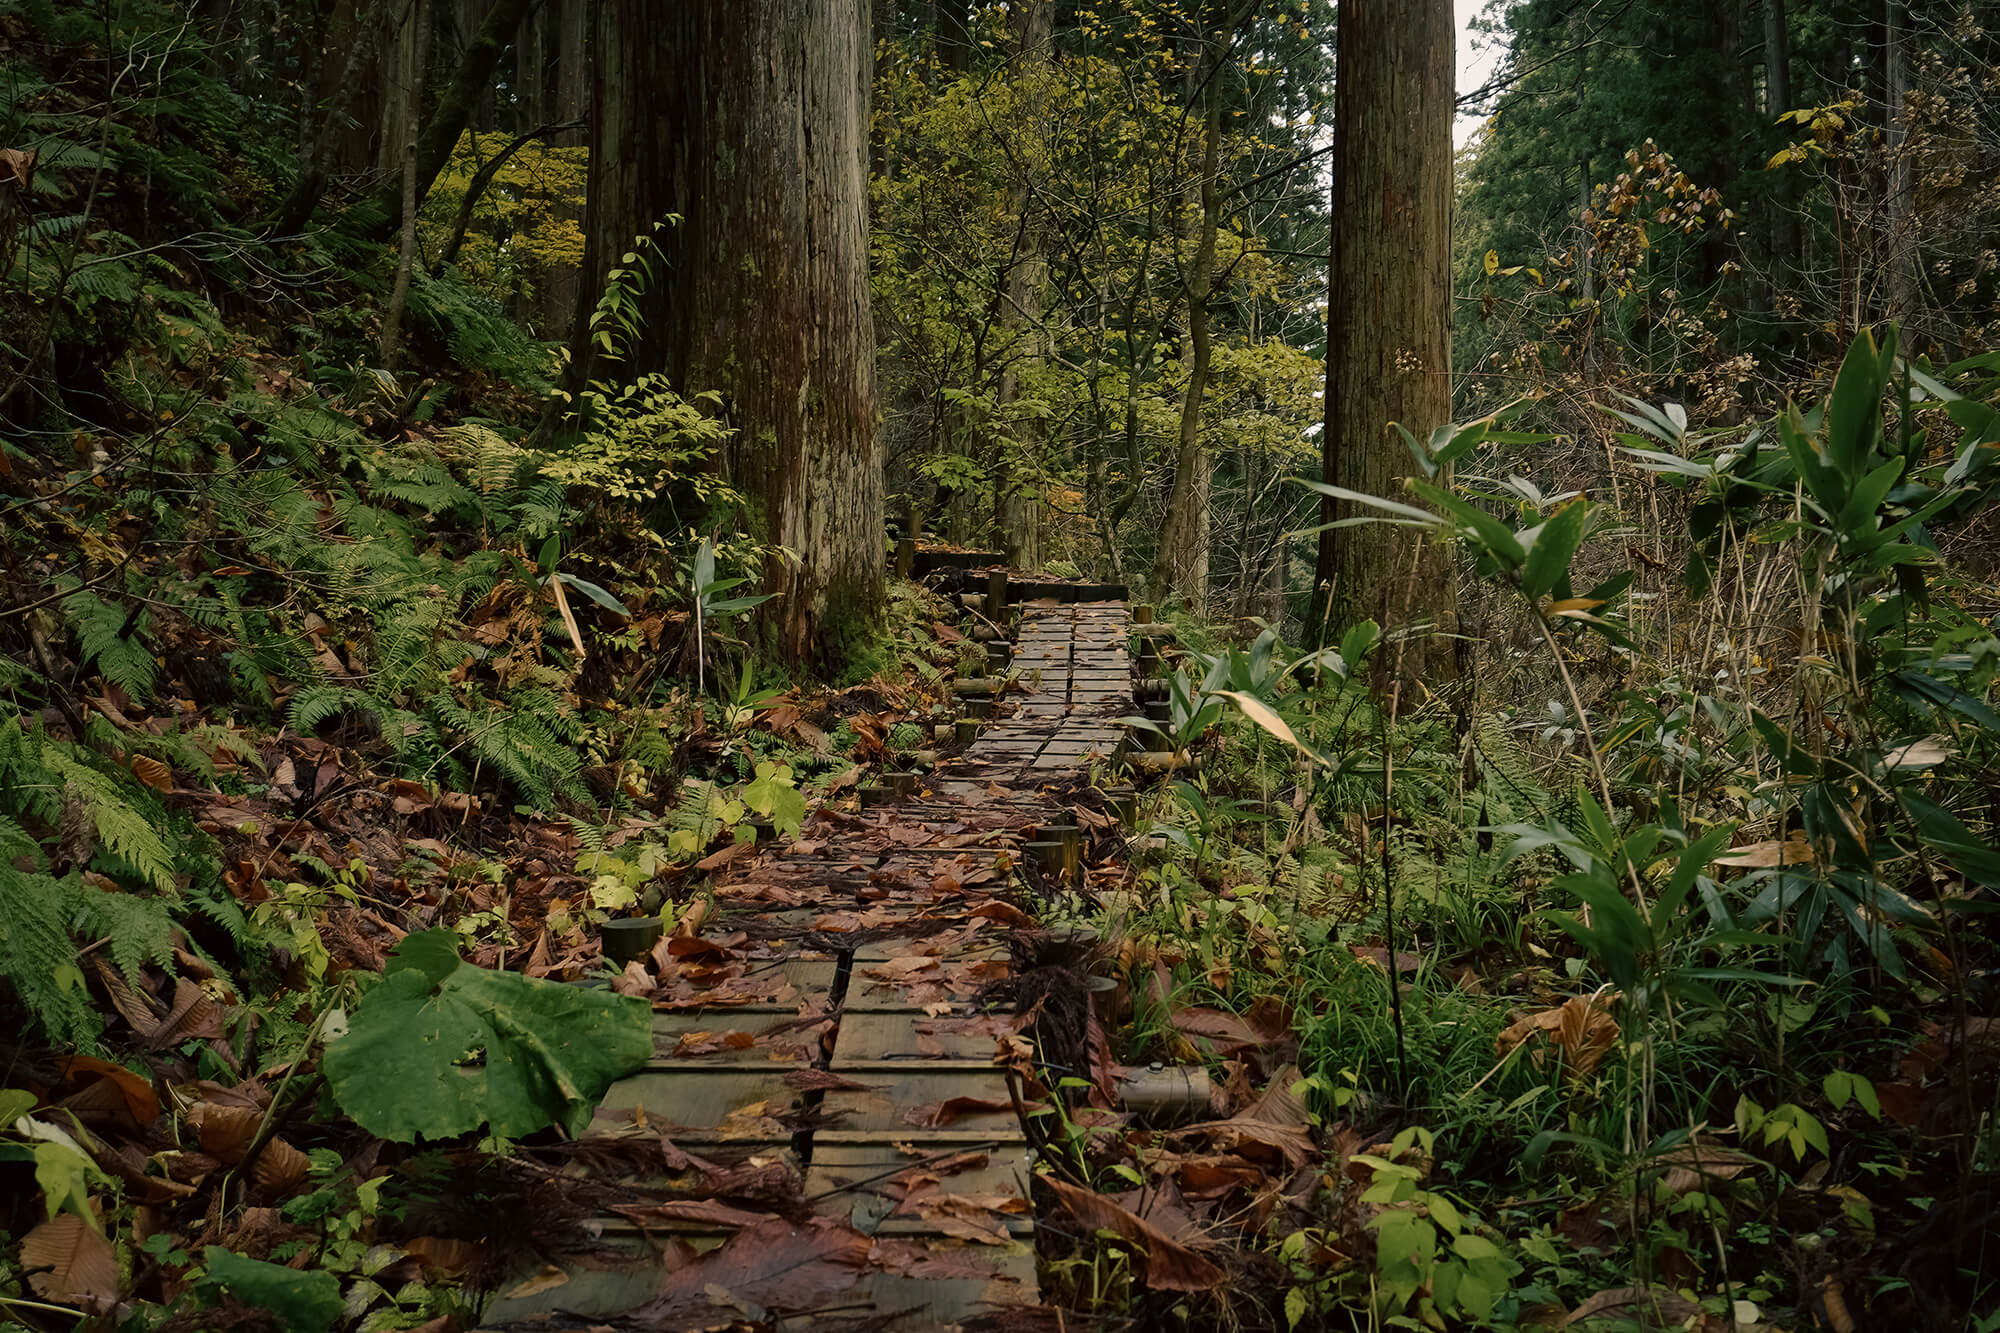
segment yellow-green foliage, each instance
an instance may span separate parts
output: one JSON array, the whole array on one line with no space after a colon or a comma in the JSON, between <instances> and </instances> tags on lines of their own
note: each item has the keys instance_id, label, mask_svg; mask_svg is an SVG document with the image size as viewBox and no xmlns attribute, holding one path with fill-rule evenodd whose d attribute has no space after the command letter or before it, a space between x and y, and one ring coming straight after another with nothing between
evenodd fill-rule
<instances>
[{"instance_id":1,"label":"yellow-green foliage","mask_svg":"<svg viewBox=\"0 0 2000 1333\"><path fill-rule=\"evenodd\" d=\"M539 141L524 146L500 168L476 204L457 262L461 275L494 295L509 294L524 282L532 286L543 273L574 268L581 264L584 241L581 224L587 189L588 148L555 146ZM420 222L426 253L436 253L449 239L471 181L482 165L511 141L510 134L470 131L463 134L425 201Z\"/></svg>"}]
</instances>

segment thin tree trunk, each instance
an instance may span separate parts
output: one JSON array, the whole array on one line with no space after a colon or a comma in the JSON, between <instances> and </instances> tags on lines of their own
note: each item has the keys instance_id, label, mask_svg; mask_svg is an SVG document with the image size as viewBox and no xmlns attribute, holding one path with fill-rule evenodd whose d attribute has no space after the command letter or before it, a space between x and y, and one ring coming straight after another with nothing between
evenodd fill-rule
<instances>
[{"instance_id":1,"label":"thin tree trunk","mask_svg":"<svg viewBox=\"0 0 2000 1333\"><path fill-rule=\"evenodd\" d=\"M280 235L294 235L306 226L324 195L340 143L345 137L345 126L372 82L362 76L377 55L378 37L392 11L402 8L412 0L373 0L352 26L350 43L332 100L314 135L311 148L302 158L299 175L273 218L270 229Z\"/></svg>"},{"instance_id":2,"label":"thin tree trunk","mask_svg":"<svg viewBox=\"0 0 2000 1333\"><path fill-rule=\"evenodd\" d=\"M1187 282L1188 336L1188 374L1184 393L1171 489L1152 580L1156 596L1162 600L1177 594L1191 611L1200 613L1206 610L1209 575L1211 460L1201 440L1201 417L1212 355L1208 307L1212 292L1222 193L1217 179L1222 121L1221 71L1210 69L1207 84L1200 186L1199 235Z\"/></svg>"},{"instance_id":3,"label":"thin tree trunk","mask_svg":"<svg viewBox=\"0 0 2000 1333\"><path fill-rule=\"evenodd\" d=\"M1030 415L1010 415L1008 409L1019 401L1022 372L1033 373L1046 359L1046 335L1040 326L1049 270L1042 225L1035 215L1029 154L1017 153L1010 196L1022 239L1007 276L999 322L1003 333L1012 335L995 400L1001 419L994 476L994 519L1000 547L1011 567L1033 571L1041 566L1041 493L1024 469L1042 444L1042 421ZM1015 78L1026 90L1017 120L1032 136L1042 130L1053 33L1051 0L1018 0L1013 12L1016 40Z\"/></svg>"},{"instance_id":4,"label":"thin tree trunk","mask_svg":"<svg viewBox=\"0 0 2000 1333\"><path fill-rule=\"evenodd\" d=\"M1771 196L1770 262L1773 305L1782 309L1802 262L1800 227L1789 173L1781 177ZM1785 0L1763 0L1763 53L1765 76L1764 116L1767 128L1794 105L1790 70L1790 49Z\"/></svg>"},{"instance_id":5,"label":"thin tree trunk","mask_svg":"<svg viewBox=\"0 0 2000 1333\"><path fill-rule=\"evenodd\" d=\"M449 85L444 89L431 116L418 133L415 170L415 202L420 204L451 155L523 19L540 0L495 0L476 34L463 50ZM375 228L375 235L386 238L403 223L404 193L396 189L378 198L384 216Z\"/></svg>"},{"instance_id":6,"label":"thin tree trunk","mask_svg":"<svg viewBox=\"0 0 2000 1333\"><path fill-rule=\"evenodd\" d=\"M428 31L428 0L416 0L414 11L415 38L401 73L406 114L405 123L410 129L405 142L402 166L403 223L400 249L390 301L385 312L381 334L380 355L383 369L392 371L398 362L403 318L416 256L416 232L417 140L414 128L419 120Z\"/></svg>"},{"instance_id":7,"label":"thin tree trunk","mask_svg":"<svg viewBox=\"0 0 2000 1333\"><path fill-rule=\"evenodd\" d=\"M1905 0L1884 0L1884 110L1886 133L1886 188L1888 193L1886 214L1887 290L1885 313L1889 321L1906 325L1915 318L1918 281L1917 247L1914 232L1914 164L1908 146L1907 102L1911 79L1908 6Z\"/></svg>"},{"instance_id":8,"label":"thin tree trunk","mask_svg":"<svg viewBox=\"0 0 2000 1333\"><path fill-rule=\"evenodd\" d=\"M1450 202L1452 194L1451 116L1455 33L1451 0L1341 0L1337 41L1336 139L1323 466L1326 482L1366 494L1400 499L1412 463L1392 421L1424 439L1450 415ZM1405 650L1405 671L1432 681L1455 676L1456 592L1449 552L1421 529L1372 524L1325 529L1319 540L1315 635L1370 617L1391 630L1437 632ZM1373 514L1329 497L1323 501L1323 523Z\"/></svg>"},{"instance_id":9,"label":"thin tree trunk","mask_svg":"<svg viewBox=\"0 0 2000 1333\"><path fill-rule=\"evenodd\" d=\"M953 74L964 74L969 67L971 52L969 18L970 0L936 0L934 32L935 49L940 63Z\"/></svg>"}]
</instances>

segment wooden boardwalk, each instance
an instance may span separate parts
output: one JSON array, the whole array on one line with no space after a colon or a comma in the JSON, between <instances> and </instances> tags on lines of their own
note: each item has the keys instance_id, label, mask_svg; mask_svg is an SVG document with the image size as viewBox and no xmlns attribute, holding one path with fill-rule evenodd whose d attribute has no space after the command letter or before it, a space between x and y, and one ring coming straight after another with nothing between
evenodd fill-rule
<instances>
[{"instance_id":1,"label":"wooden boardwalk","mask_svg":"<svg viewBox=\"0 0 2000 1333\"><path fill-rule=\"evenodd\" d=\"M1118 752L1132 696L1124 603L1023 606L1011 670L1018 683L970 747L906 799L853 814L823 808L796 839L732 862L716 876L714 912L699 936L666 940L655 952L656 1053L648 1068L613 1087L598 1108L592 1138L667 1143L688 1183L688 1203L616 1208L591 1225L605 1248L628 1259L569 1264L505 1287L486 1313L485 1328L696 1327L754 1308L779 1329L838 1327L844 1320L890 1329L948 1329L985 1311L1037 1302L1029 1148L1013 1065L1028 1057L1016 1016L992 1001L1013 972L1009 940L1028 920L1018 904L1022 845L1071 816L1055 793ZM789 1180L793 1205L782 1219L727 1191L731 1180Z\"/></svg>"}]
</instances>

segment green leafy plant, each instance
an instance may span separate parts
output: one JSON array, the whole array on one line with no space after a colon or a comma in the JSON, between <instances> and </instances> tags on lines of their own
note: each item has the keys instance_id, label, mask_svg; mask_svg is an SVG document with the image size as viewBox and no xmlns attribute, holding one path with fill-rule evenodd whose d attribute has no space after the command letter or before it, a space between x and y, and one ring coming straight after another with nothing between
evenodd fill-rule
<instances>
[{"instance_id":1,"label":"green leafy plant","mask_svg":"<svg viewBox=\"0 0 2000 1333\"><path fill-rule=\"evenodd\" d=\"M644 1064L652 1049L651 1010L642 1000L477 968L460 959L452 930L413 933L396 946L379 982L364 995L343 1033L328 1042L324 1064L329 1087L343 1111L371 1132L394 1141L451 1137L488 1124L493 1134L514 1139L556 1123L575 1136L584 1130L601 1095L615 1079Z\"/></svg>"}]
</instances>

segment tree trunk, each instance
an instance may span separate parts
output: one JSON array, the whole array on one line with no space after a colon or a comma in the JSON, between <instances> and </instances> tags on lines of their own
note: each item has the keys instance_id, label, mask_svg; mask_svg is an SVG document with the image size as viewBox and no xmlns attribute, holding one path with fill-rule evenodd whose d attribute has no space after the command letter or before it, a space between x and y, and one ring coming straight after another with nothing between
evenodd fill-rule
<instances>
[{"instance_id":1,"label":"tree trunk","mask_svg":"<svg viewBox=\"0 0 2000 1333\"><path fill-rule=\"evenodd\" d=\"M1036 213L1029 153L1016 153L1010 195L1021 238L1007 276L999 325L1009 337L1002 353L1006 358L995 397L1000 421L994 477L994 519L1000 548L1011 567L1031 571L1041 567L1041 494L1025 468L1042 444L1043 424L1039 418L1009 411L1019 400L1022 372L1031 373L1045 361L1048 339L1041 325L1048 275L1044 228ZM1016 41L1015 78L1026 90L1017 121L1031 135L1042 132L1053 35L1051 0L1019 0L1013 11Z\"/></svg>"},{"instance_id":2,"label":"tree trunk","mask_svg":"<svg viewBox=\"0 0 2000 1333\"><path fill-rule=\"evenodd\" d=\"M1204 137L1199 188L1200 205L1198 242L1187 280L1188 335L1186 360L1188 368L1171 489L1153 575L1154 594L1161 601L1175 594L1197 615L1206 611L1209 575L1211 460L1201 440L1201 417L1212 355L1208 307L1212 292L1222 195L1217 177L1222 126L1221 70L1210 68L1205 91ZM1221 59L1221 42L1217 39L1212 59Z\"/></svg>"},{"instance_id":3,"label":"tree trunk","mask_svg":"<svg viewBox=\"0 0 2000 1333\"><path fill-rule=\"evenodd\" d=\"M303 154L298 177L273 217L271 228L278 235L294 235L306 226L320 202L336 164L355 151L348 122L358 114L366 114L369 101L379 99L382 72L378 38L393 13L401 10L410 0L374 0L363 8L357 4L341 6L345 16L329 26L329 46L344 38L347 44L343 61L323 67L339 80L328 89L328 107L311 138L311 147Z\"/></svg>"},{"instance_id":4,"label":"tree trunk","mask_svg":"<svg viewBox=\"0 0 2000 1333\"><path fill-rule=\"evenodd\" d=\"M590 112L592 77L589 0L549 0L545 27L556 63L547 120L560 123L584 119ZM548 270L542 277L542 337L556 342L567 339L578 313L577 304L582 285L577 265L565 265ZM588 133L576 132L563 134L549 141L555 147L577 147L587 145ZM560 203L553 208L557 216L583 224L582 210Z\"/></svg>"},{"instance_id":5,"label":"tree trunk","mask_svg":"<svg viewBox=\"0 0 2000 1333\"><path fill-rule=\"evenodd\" d=\"M1885 186L1887 193L1885 240L1887 277L1886 318L1893 323L1909 324L1917 314L1918 264L1913 212L1914 196L1914 163L1908 147L1907 99L1911 81L1908 4L1903 0L1884 0L1884 117L1887 161ZM1917 345L1913 337L1904 344L1915 351Z\"/></svg>"},{"instance_id":6,"label":"tree trunk","mask_svg":"<svg viewBox=\"0 0 2000 1333\"><path fill-rule=\"evenodd\" d=\"M1790 75L1790 49L1785 0L1763 0L1763 54L1765 77L1764 119L1768 130L1784 112L1793 109L1793 93ZM1802 261L1800 228L1789 173L1784 174L1771 196L1770 278L1775 306L1784 307L1784 294L1791 289Z\"/></svg>"},{"instance_id":7,"label":"tree trunk","mask_svg":"<svg viewBox=\"0 0 2000 1333\"><path fill-rule=\"evenodd\" d=\"M970 0L935 0L934 42L938 60L951 74L964 74L969 67L971 54L970 24L969 19Z\"/></svg>"},{"instance_id":8,"label":"tree trunk","mask_svg":"<svg viewBox=\"0 0 2000 1333\"><path fill-rule=\"evenodd\" d=\"M757 538L777 549L765 565L764 590L779 595L759 612L774 650L796 664L832 671L856 659L880 620L884 591L883 479L875 425L874 341L868 282L867 128L872 57L867 0L681 0L663 8L646 0L601 0L596 53L596 116L586 270L594 289L635 237L672 213L683 220L657 232L660 250L646 328L619 373L663 370L682 394L717 390L734 433L727 470L749 500ZM571 345L590 355L581 330Z\"/></svg>"},{"instance_id":9,"label":"tree trunk","mask_svg":"<svg viewBox=\"0 0 2000 1333\"><path fill-rule=\"evenodd\" d=\"M1363 493L1399 499L1413 462L1390 422L1400 422L1421 440L1450 417L1449 285L1454 30L1451 0L1341 0L1337 41L1336 138L1323 463L1325 481ZM1456 590L1450 552L1422 529L1372 524L1324 530L1318 543L1316 634L1371 617L1391 631L1437 631L1410 644L1402 657L1406 674L1431 681L1456 676ZM1324 500L1323 523L1358 516L1354 505Z\"/></svg>"},{"instance_id":10,"label":"tree trunk","mask_svg":"<svg viewBox=\"0 0 2000 1333\"><path fill-rule=\"evenodd\" d=\"M469 123L523 17L537 0L495 0L477 32L462 52L452 78L418 137L415 198L420 205ZM391 234L402 224L403 198L401 190L392 190L377 198L384 214L374 231L381 238Z\"/></svg>"},{"instance_id":11,"label":"tree trunk","mask_svg":"<svg viewBox=\"0 0 2000 1333\"><path fill-rule=\"evenodd\" d=\"M408 133L403 148L401 177L403 212L400 248L391 295L381 329L380 354L383 370L394 371L400 352L402 325L416 254L416 211L417 143L414 128L419 119L429 27L428 0L416 0L413 16L415 39L398 74Z\"/></svg>"}]
</instances>

